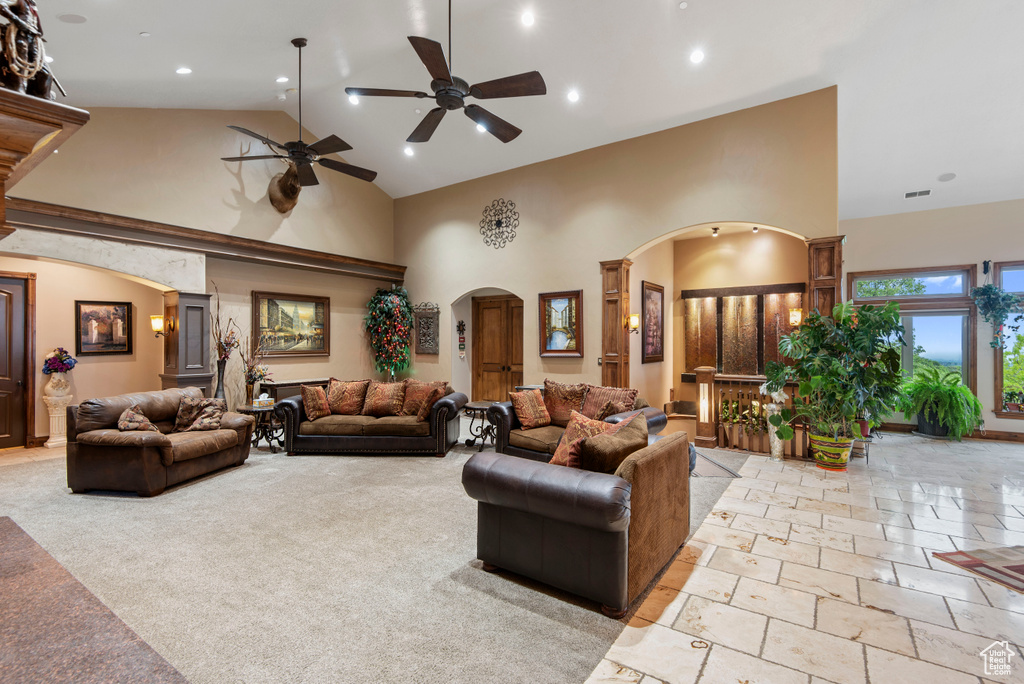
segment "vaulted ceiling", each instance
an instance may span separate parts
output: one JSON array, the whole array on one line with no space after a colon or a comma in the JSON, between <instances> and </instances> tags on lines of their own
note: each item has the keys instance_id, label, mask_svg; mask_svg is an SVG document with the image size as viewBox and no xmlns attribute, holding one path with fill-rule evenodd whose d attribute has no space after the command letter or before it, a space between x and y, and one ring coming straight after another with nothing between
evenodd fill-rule
<instances>
[{"instance_id":1,"label":"vaulted ceiling","mask_svg":"<svg viewBox=\"0 0 1024 684\"><path fill-rule=\"evenodd\" d=\"M681 10L679 0L453 0L453 73L472 83L537 69L547 81L547 96L481 102L525 133L504 145L457 112L448 115L429 143L414 145L414 156L405 155L405 139L432 105L430 100L367 98L351 105L343 89L349 86L428 90L429 76L405 37L423 35L447 45L447 4L442 0L237 0L154 2L131 0L52 0L39 3L54 71L77 106L231 109L283 109L296 116L298 74L293 37L310 39L304 54L303 123L317 135L337 134L354 146L345 160L380 171L377 184L395 198L838 84L840 219L1024 197L1024 51L1020 43L1024 4L1016 0L689 0ZM931 188L931 196L906 200L904 192ZM692 64L690 54L700 48L705 61ZM66 23L68 13L87 18L84 23ZM526 10L536 17L531 27L520 20ZM573 104L566 96L574 88L581 97ZM958 175L950 182L936 180L946 172ZM174 73L182 65L193 69L187 76Z\"/></svg>"}]
</instances>

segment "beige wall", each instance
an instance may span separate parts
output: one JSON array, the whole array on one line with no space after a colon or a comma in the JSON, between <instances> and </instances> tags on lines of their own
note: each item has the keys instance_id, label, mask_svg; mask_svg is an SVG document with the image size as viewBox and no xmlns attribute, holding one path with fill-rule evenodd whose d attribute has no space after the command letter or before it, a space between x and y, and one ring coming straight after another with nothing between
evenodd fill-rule
<instances>
[{"instance_id":1,"label":"beige wall","mask_svg":"<svg viewBox=\"0 0 1024 684\"><path fill-rule=\"evenodd\" d=\"M397 200L395 204L395 261L410 265L407 283L414 301L436 301L442 308L442 349L450 349L450 305L466 292L485 287L496 287L518 294L525 302L525 383L537 383L548 377L600 382L600 261L621 258L653 239L686 226L720 220L747 221L781 227L806 236L836 235L837 197L836 154L836 89L831 88ZM538 292L584 289L584 359L541 359L538 354ZM478 226L483 208L500 196L515 201L521 217L516 240L499 251L483 244ZM425 376L450 377L452 360L449 353L435 359L417 358Z\"/></svg>"},{"instance_id":2,"label":"beige wall","mask_svg":"<svg viewBox=\"0 0 1024 684\"><path fill-rule=\"evenodd\" d=\"M229 124L242 126L283 143L296 138L296 122L284 112L128 109L95 108L89 123L14 188L8 188L9 195L91 210L380 261L393 260L393 201L375 185L317 166L320 185L302 189L296 209L283 216L270 205L266 192L271 178L287 167L279 160L224 163L220 157L269 154L265 144L225 128ZM316 139L307 134L307 143Z\"/></svg>"},{"instance_id":3,"label":"beige wall","mask_svg":"<svg viewBox=\"0 0 1024 684\"><path fill-rule=\"evenodd\" d=\"M43 386L50 378L40 371L46 355L56 347L65 347L79 362L69 375L75 404L89 398L109 396L128 392L160 389L159 374L162 370L162 340L155 338L150 329L149 316L163 311L163 290L134 281L109 271L60 262L0 256L0 270L37 274L36 355L35 435L43 437L49 434L48 412L41 399ZM75 300L132 301L133 355L77 356L75 351Z\"/></svg>"},{"instance_id":4,"label":"beige wall","mask_svg":"<svg viewBox=\"0 0 1024 684\"><path fill-rule=\"evenodd\" d=\"M271 358L267 360L274 381L297 380L330 377L349 380L383 377L373 367L369 346L362 327L367 303L380 284L369 280L326 275L300 269L269 267L211 258L207 262L208 291L213 293L215 283L220 294L222 320L226 323L229 317L233 318L248 340L252 329L252 290L288 294L326 296L330 298L330 357ZM226 394L230 407L244 402L244 384L241 361L237 349L232 355L226 369ZM210 366L215 369L216 352L213 348L214 359Z\"/></svg>"},{"instance_id":5,"label":"beige wall","mask_svg":"<svg viewBox=\"0 0 1024 684\"><path fill-rule=\"evenodd\" d=\"M840 233L848 236L844 251L844 273L868 270L973 264L978 266L979 285L985 283L981 265L984 260L1003 261L1024 259L1024 239L1020 236L1024 223L1024 200L1007 201L842 221L839 226ZM985 409L985 420L988 430L1024 432L1024 421L996 418L992 413L995 407L994 386L994 352L988 343L992 330L987 323L979 320L977 349L978 395Z\"/></svg>"}]
</instances>

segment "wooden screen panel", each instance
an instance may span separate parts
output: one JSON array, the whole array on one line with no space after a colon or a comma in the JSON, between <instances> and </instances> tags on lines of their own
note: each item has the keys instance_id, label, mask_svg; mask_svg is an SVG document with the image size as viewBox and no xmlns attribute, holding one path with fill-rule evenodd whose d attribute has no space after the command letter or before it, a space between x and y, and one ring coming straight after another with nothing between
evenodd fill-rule
<instances>
[{"instance_id":1,"label":"wooden screen panel","mask_svg":"<svg viewBox=\"0 0 1024 684\"><path fill-rule=\"evenodd\" d=\"M510 355L511 377L507 382L507 386L501 400L505 402L508 392L513 391L515 386L523 385L523 351L524 343L523 326L524 304L521 299L509 300L509 314L511 333L509 337Z\"/></svg>"},{"instance_id":2,"label":"wooden screen panel","mask_svg":"<svg viewBox=\"0 0 1024 684\"><path fill-rule=\"evenodd\" d=\"M693 373L698 367L717 367L717 317L715 297L685 299L684 304L685 366L684 372Z\"/></svg>"},{"instance_id":3,"label":"wooden screen panel","mask_svg":"<svg viewBox=\"0 0 1024 684\"><path fill-rule=\"evenodd\" d=\"M841 300L843 248L846 236L836 236L832 237L808 240L808 288L809 300L807 304L807 310L817 310L824 315L831 315L832 307Z\"/></svg>"},{"instance_id":4,"label":"wooden screen panel","mask_svg":"<svg viewBox=\"0 0 1024 684\"><path fill-rule=\"evenodd\" d=\"M629 387L629 335L626 325L626 317L630 306L629 283L629 269L632 263L628 258L620 260L600 262L602 277L603 294L602 307L602 384L606 386Z\"/></svg>"},{"instance_id":5,"label":"wooden screen panel","mask_svg":"<svg viewBox=\"0 0 1024 684\"><path fill-rule=\"evenodd\" d=\"M785 361L778 349L779 340L784 336L790 334L794 328L789 322L789 310L794 309L802 309L804 296L800 293L788 293L784 294L766 294L764 302L764 364L774 361L779 362Z\"/></svg>"},{"instance_id":6,"label":"wooden screen panel","mask_svg":"<svg viewBox=\"0 0 1024 684\"><path fill-rule=\"evenodd\" d=\"M722 372L726 374L745 375L755 375L759 372L757 366L758 342L757 317L758 310L756 294L743 296L722 297Z\"/></svg>"}]
</instances>

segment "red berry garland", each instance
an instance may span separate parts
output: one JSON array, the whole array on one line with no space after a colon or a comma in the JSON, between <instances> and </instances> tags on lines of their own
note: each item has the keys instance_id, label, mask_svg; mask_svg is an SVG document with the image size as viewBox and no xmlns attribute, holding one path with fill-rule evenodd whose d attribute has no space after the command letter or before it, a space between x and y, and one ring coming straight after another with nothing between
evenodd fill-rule
<instances>
[{"instance_id":1,"label":"red berry garland","mask_svg":"<svg viewBox=\"0 0 1024 684\"><path fill-rule=\"evenodd\" d=\"M390 290L379 288L367 304L368 312L364 320L364 329L368 332L376 368L379 372L392 376L408 367L411 359L410 350L410 340L413 321L412 307L406 288L394 287Z\"/></svg>"}]
</instances>

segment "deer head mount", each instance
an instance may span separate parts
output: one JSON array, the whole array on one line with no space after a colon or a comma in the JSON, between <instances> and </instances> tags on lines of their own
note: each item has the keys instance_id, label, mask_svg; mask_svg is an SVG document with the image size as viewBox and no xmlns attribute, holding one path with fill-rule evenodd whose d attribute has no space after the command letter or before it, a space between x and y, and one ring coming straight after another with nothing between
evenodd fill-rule
<instances>
[{"instance_id":1,"label":"deer head mount","mask_svg":"<svg viewBox=\"0 0 1024 684\"><path fill-rule=\"evenodd\" d=\"M287 161L288 169L283 173L279 173L271 179L268 190L270 202L279 213L286 214L296 206L298 197L302 187L299 181L296 164Z\"/></svg>"}]
</instances>

